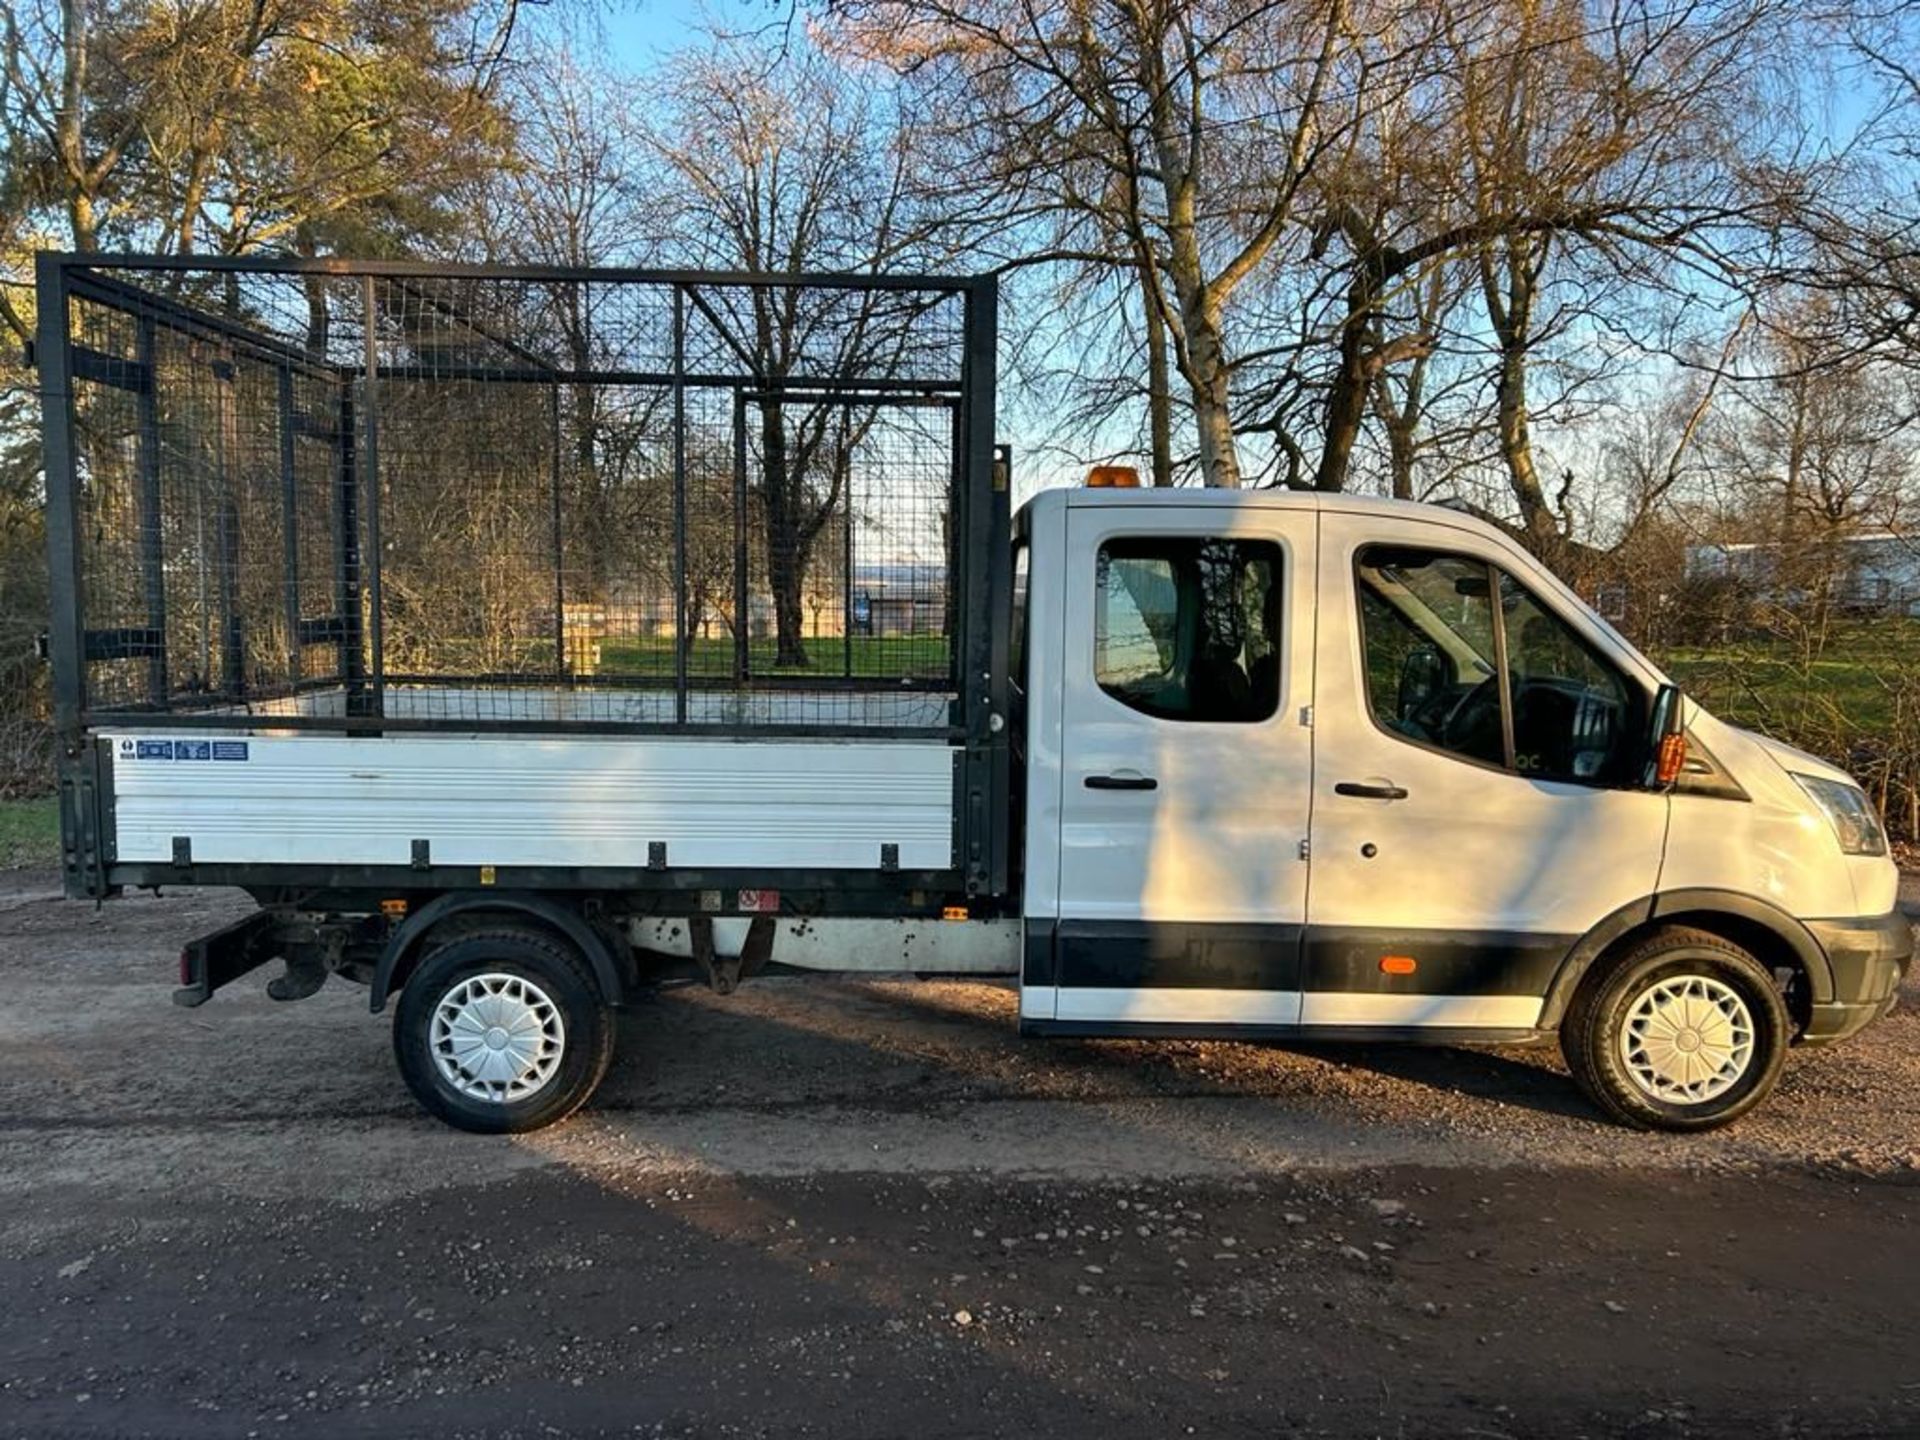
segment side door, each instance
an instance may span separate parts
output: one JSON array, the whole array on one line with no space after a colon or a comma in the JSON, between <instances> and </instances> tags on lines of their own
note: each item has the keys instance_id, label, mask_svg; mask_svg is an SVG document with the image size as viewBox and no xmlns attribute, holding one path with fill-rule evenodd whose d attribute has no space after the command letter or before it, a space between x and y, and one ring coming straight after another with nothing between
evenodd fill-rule
<instances>
[{"instance_id":1,"label":"side door","mask_svg":"<svg viewBox=\"0 0 1920 1440\"><path fill-rule=\"evenodd\" d=\"M1050 994L1027 987L1022 1014L1090 1027L1133 1024L1268 1025L1297 1022L1299 942L1305 917L1307 824L1312 735L1299 714L1312 700L1313 513L1244 505L1122 503L1090 503L1068 509L1063 618L1057 923L1052 939Z\"/></svg>"},{"instance_id":2,"label":"side door","mask_svg":"<svg viewBox=\"0 0 1920 1440\"><path fill-rule=\"evenodd\" d=\"M1656 889L1668 821L1668 799L1640 788L1637 772L1654 677L1528 562L1476 531L1328 511L1323 515L1312 887L1304 958L1302 1024L1358 1028L1451 1027L1488 1031L1527 1029L1537 1023L1548 984L1569 950L1596 922Z\"/></svg>"}]
</instances>

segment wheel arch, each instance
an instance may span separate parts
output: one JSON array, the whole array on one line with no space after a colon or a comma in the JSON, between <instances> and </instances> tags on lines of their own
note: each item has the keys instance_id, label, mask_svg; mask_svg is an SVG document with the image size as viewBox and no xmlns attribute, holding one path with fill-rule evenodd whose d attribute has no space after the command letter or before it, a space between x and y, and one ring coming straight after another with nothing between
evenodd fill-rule
<instances>
[{"instance_id":1,"label":"wheel arch","mask_svg":"<svg viewBox=\"0 0 1920 1440\"><path fill-rule=\"evenodd\" d=\"M370 984L369 1009L376 1014L383 1010L389 997L402 985L423 954L425 941L433 930L452 918L494 914L509 922L531 925L555 934L577 947L588 961L606 1004L619 1005L626 993L623 970L612 944L578 909L534 893L505 891L476 893L458 892L441 895L408 916L392 933L377 963Z\"/></svg>"},{"instance_id":2,"label":"wheel arch","mask_svg":"<svg viewBox=\"0 0 1920 1440\"><path fill-rule=\"evenodd\" d=\"M1583 980L1598 962L1656 928L1680 925L1706 931L1750 951L1768 970L1791 969L1806 979L1805 1005L1832 999L1833 975L1823 950L1801 922L1768 901L1738 892L1699 888L1661 892L1629 903L1605 917L1577 942L1559 966L1545 999L1538 1028L1557 1029ZM1796 1027L1804 1027L1808 1017L1800 1003L1789 1006Z\"/></svg>"}]
</instances>

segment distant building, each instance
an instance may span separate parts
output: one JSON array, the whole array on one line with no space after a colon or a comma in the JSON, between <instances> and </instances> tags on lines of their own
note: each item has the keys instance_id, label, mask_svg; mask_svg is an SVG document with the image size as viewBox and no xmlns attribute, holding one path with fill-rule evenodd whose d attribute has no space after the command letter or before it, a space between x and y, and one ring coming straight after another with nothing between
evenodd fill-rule
<instances>
[{"instance_id":1,"label":"distant building","mask_svg":"<svg viewBox=\"0 0 1920 1440\"><path fill-rule=\"evenodd\" d=\"M878 636L940 635L947 624L947 592L944 566L902 563L857 566L851 591L853 633Z\"/></svg>"},{"instance_id":2,"label":"distant building","mask_svg":"<svg viewBox=\"0 0 1920 1440\"><path fill-rule=\"evenodd\" d=\"M1832 602L1842 609L1869 615L1920 615L1920 539L1879 532L1835 538L1830 544L1838 572L1833 578ZM1698 544L1686 547L1685 575L1688 580L1727 579L1738 581L1757 597L1789 604L1806 597L1804 574L1787 574L1786 557L1805 563L1809 548L1771 542Z\"/></svg>"},{"instance_id":3,"label":"distant building","mask_svg":"<svg viewBox=\"0 0 1920 1440\"><path fill-rule=\"evenodd\" d=\"M847 634L882 637L935 636L944 634L949 623L946 569L937 563L858 563L850 580L828 563L809 566L802 592L802 638L835 638ZM595 664L588 647L605 638L671 640L676 628L678 608L664 576L610 584L605 601L567 601L564 621L570 647L580 649L579 669ZM731 634L732 574L722 573L692 627L696 635L709 638ZM762 578L756 576L747 599L748 635L757 640L776 634L775 604Z\"/></svg>"}]
</instances>

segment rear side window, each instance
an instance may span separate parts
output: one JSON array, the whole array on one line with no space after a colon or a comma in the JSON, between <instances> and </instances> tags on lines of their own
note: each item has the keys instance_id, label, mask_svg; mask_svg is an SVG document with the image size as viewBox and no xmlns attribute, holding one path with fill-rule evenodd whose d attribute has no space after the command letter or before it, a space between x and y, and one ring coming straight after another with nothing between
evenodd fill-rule
<instances>
[{"instance_id":1,"label":"rear side window","mask_svg":"<svg viewBox=\"0 0 1920 1440\"><path fill-rule=\"evenodd\" d=\"M1096 558L1095 677L1102 691L1128 707L1157 718L1197 722L1249 723L1269 718L1277 708L1280 688L1281 556L1277 543L1216 538L1144 537L1110 541L1101 547Z\"/></svg>"}]
</instances>

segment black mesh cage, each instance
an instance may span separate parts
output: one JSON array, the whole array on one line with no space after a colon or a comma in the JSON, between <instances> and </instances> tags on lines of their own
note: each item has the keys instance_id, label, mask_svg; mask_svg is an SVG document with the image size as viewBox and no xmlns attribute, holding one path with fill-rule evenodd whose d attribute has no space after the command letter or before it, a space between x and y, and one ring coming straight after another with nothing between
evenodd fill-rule
<instances>
[{"instance_id":1,"label":"black mesh cage","mask_svg":"<svg viewBox=\"0 0 1920 1440\"><path fill-rule=\"evenodd\" d=\"M46 390L57 694L65 723L338 729L785 731L965 736L987 722L1005 493L991 457L993 294L991 280L502 269L416 265L43 256L39 358Z\"/></svg>"}]
</instances>

